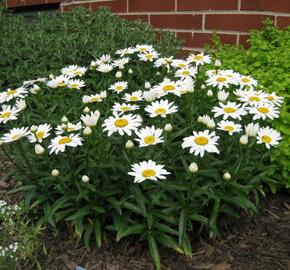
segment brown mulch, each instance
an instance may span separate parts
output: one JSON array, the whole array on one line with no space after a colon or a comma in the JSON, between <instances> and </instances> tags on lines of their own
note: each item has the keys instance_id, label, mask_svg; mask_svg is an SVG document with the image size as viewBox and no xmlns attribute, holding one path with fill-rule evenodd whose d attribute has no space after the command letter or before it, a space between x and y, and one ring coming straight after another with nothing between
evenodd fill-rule
<instances>
[{"instance_id":1,"label":"brown mulch","mask_svg":"<svg viewBox=\"0 0 290 270\"><path fill-rule=\"evenodd\" d=\"M236 270L290 270L290 198L289 194L276 194L262 201L261 204L260 214L252 216L242 214L240 220L230 223L223 219L222 226L223 235L218 239L213 240L203 239L201 235L195 242L192 258L187 258L172 251L164 248L160 250L163 269L172 270L227 270L231 269ZM56 237L49 234L45 239L45 245L48 256L41 256L40 261L42 267L46 270L72 270L77 265L81 266L88 270L154 270L149 254L144 245L137 242L125 240L118 243L109 244L105 247L99 250L87 251L82 244L72 240L68 233L64 232Z\"/></svg>"}]
</instances>

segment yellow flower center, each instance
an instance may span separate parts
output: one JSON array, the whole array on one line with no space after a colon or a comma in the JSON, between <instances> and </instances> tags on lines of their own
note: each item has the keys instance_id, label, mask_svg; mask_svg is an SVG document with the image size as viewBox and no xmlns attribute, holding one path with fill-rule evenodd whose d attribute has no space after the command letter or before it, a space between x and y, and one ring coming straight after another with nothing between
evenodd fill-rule
<instances>
[{"instance_id":1,"label":"yellow flower center","mask_svg":"<svg viewBox=\"0 0 290 270\"><path fill-rule=\"evenodd\" d=\"M66 144L72 142L72 139L69 137L64 137L60 139L58 143L59 144L61 145Z\"/></svg>"},{"instance_id":2,"label":"yellow flower center","mask_svg":"<svg viewBox=\"0 0 290 270\"><path fill-rule=\"evenodd\" d=\"M271 142L272 140L272 138L271 137L267 135L263 135L262 138L261 138L264 143L266 143L266 144Z\"/></svg>"},{"instance_id":3,"label":"yellow flower center","mask_svg":"<svg viewBox=\"0 0 290 270\"><path fill-rule=\"evenodd\" d=\"M7 91L7 94L10 95L14 95L17 91L18 90L11 89Z\"/></svg>"},{"instance_id":4,"label":"yellow flower center","mask_svg":"<svg viewBox=\"0 0 290 270\"><path fill-rule=\"evenodd\" d=\"M119 85L115 87L115 90L118 91L122 91L123 90L123 86Z\"/></svg>"},{"instance_id":5,"label":"yellow flower center","mask_svg":"<svg viewBox=\"0 0 290 270\"><path fill-rule=\"evenodd\" d=\"M234 127L232 126L224 126L224 130L230 132L234 131Z\"/></svg>"},{"instance_id":6,"label":"yellow flower center","mask_svg":"<svg viewBox=\"0 0 290 270\"><path fill-rule=\"evenodd\" d=\"M70 127L66 129L68 130L66 131L71 132L75 130L73 127Z\"/></svg>"},{"instance_id":7,"label":"yellow flower center","mask_svg":"<svg viewBox=\"0 0 290 270\"><path fill-rule=\"evenodd\" d=\"M131 110L130 109L130 107L126 106L123 106L120 108L123 112Z\"/></svg>"},{"instance_id":8,"label":"yellow flower center","mask_svg":"<svg viewBox=\"0 0 290 270\"><path fill-rule=\"evenodd\" d=\"M175 86L173 85L165 85L165 87L164 85L162 89L165 91L171 91L175 90Z\"/></svg>"},{"instance_id":9,"label":"yellow flower center","mask_svg":"<svg viewBox=\"0 0 290 270\"><path fill-rule=\"evenodd\" d=\"M62 87L66 85L64 81L60 81L62 82L58 82L57 86L58 84L58 87Z\"/></svg>"},{"instance_id":10,"label":"yellow flower center","mask_svg":"<svg viewBox=\"0 0 290 270\"><path fill-rule=\"evenodd\" d=\"M142 171L142 176L147 178L148 177L153 177L157 174L156 173L154 170L150 169L146 169Z\"/></svg>"},{"instance_id":11,"label":"yellow flower center","mask_svg":"<svg viewBox=\"0 0 290 270\"><path fill-rule=\"evenodd\" d=\"M102 100L98 97L93 97L89 100L91 100L91 102L97 102Z\"/></svg>"},{"instance_id":12,"label":"yellow flower center","mask_svg":"<svg viewBox=\"0 0 290 270\"><path fill-rule=\"evenodd\" d=\"M16 141L17 140L21 138L21 135L19 134L14 135L12 136L12 140Z\"/></svg>"},{"instance_id":13,"label":"yellow flower center","mask_svg":"<svg viewBox=\"0 0 290 270\"><path fill-rule=\"evenodd\" d=\"M194 59L199 61L203 59L203 56L201 55L196 55L194 58Z\"/></svg>"},{"instance_id":14,"label":"yellow flower center","mask_svg":"<svg viewBox=\"0 0 290 270\"><path fill-rule=\"evenodd\" d=\"M2 118L6 118L10 117L11 113L12 112L5 112L1 114L0 113L0 118L4 119Z\"/></svg>"},{"instance_id":15,"label":"yellow flower center","mask_svg":"<svg viewBox=\"0 0 290 270\"><path fill-rule=\"evenodd\" d=\"M195 138L194 141L197 145L204 145L208 144L209 141L207 137L201 136L199 136Z\"/></svg>"},{"instance_id":16,"label":"yellow flower center","mask_svg":"<svg viewBox=\"0 0 290 270\"><path fill-rule=\"evenodd\" d=\"M81 72L76 70L72 72L74 73L73 74L77 76L81 75Z\"/></svg>"},{"instance_id":17,"label":"yellow flower center","mask_svg":"<svg viewBox=\"0 0 290 270\"><path fill-rule=\"evenodd\" d=\"M218 82L221 83L227 80L225 77L220 77L216 78L217 83Z\"/></svg>"},{"instance_id":18,"label":"yellow flower center","mask_svg":"<svg viewBox=\"0 0 290 270\"><path fill-rule=\"evenodd\" d=\"M144 52L148 50L146 49L148 48L143 47L139 48L139 50L140 52Z\"/></svg>"},{"instance_id":19,"label":"yellow flower center","mask_svg":"<svg viewBox=\"0 0 290 270\"><path fill-rule=\"evenodd\" d=\"M146 53L145 58L150 59L154 58L153 57L153 54L147 54Z\"/></svg>"},{"instance_id":20,"label":"yellow flower center","mask_svg":"<svg viewBox=\"0 0 290 270\"><path fill-rule=\"evenodd\" d=\"M236 112L236 108L230 107L225 107L224 110L224 112L228 113L232 113Z\"/></svg>"},{"instance_id":21,"label":"yellow flower center","mask_svg":"<svg viewBox=\"0 0 290 270\"><path fill-rule=\"evenodd\" d=\"M42 139L44 137L45 133L44 131L39 131L35 133L35 134L37 138L38 139Z\"/></svg>"},{"instance_id":22,"label":"yellow flower center","mask_svg":"<svg viewBox=\"0 0 290 270\"><path fill-rule=\"evenodd\" d=\"M186 76L190 75L190 72L187 70L183 71L182 70L182 75Z\"/></svg>"},{"instance_id":23,"label":"yellow flower center","mask_svg":"<svg viewBox=\"0 0 290 270\"><path fill-rule=\"evenodd\" d=\"M266 107L260 107L257 109L260 113L265 113L263 114L269 113L269 109Z\"/></svg>"},{"instance_id":24,"label":"yellow flower center","mask_svg":"<svg viewBox=\"0 0 290 270\"><path fill-rule=\"evenodd\" d=\"M183 63L179 63L181 64L178 64L179 69L180 68L184 68L186 65Z\"/></svg>"},{"instance_id":25,"label":"yellow flower center","mask_svg":"<svg viewBox=\"0 0 290 270\"><path fill-rule=\"evenodd\" d=\"M259 102L260 100L260 98L256 96L251 96L249 99L249 101L254 101Z\"/></svg>"},{"instance_id":26,"label":"yellow flower center","mask_svg":"<svg viewBox=\"0 0 290 270\"><path fill-rule=\"evenodd\" d=\"M156 115L157 114L161 115L167 112L168 111L164 108L161 107L155 110Z\"/></svg>"},{"instance_id":27,"label":"yellow flower center","mask_svg":"<svg viewBox=\"0 0 290 270\"><path fill-rule=\"evenodd\" d=\"M79 84L77 83L72 83L71 86L71 88L75 89L79 87Z\"/></svg>"},{"instance_id":28,"label":"yellow flower center","mask_svg":"<svg viewBox=\"0 0 290 270\"><path fill-rule=\"evenodd\" d=\"M273 96L269 96L266 98L270 101L273 101L274 99L274 97Z\"/></svg>"},{"instance_id":29,"label":"yellow flower center","mask_svg":"<svg viewBox=\"0 0 290 270\"><path fill-rule=\"evenodd\" d=\"M119 119L118 119L114 122L115 126L122 128L123 127L127 126L129 124L128 120L124 119L125 118L121 118Z\"/></svg>"},{"instance_id":30,"label":"yellow flower center","mask_svg":"<svg viewBox=\"0 0 290 270\"><path fill-rule=\"evenodd\" d=\"M131 96L130 99L132 101L137 101L138 99L138 97L136 96Z\"/></svg>"},{"instance_id":31,"label":"yellow flower center","mask_svg":"<svg viewBox=\"0 0 290 270\"><path fill-rule=\"evenodd\" d=\"M249 83L250 81L250 79L244 77L245 78L243 78L240 80L244 83Z\"/></svg>"},{"instance_id":32,"label":"yellow flower center","mask_svg":"<svg viewBox=\"0 0 290 270\"><path fill-rule=\"evenodd\" d=\"M151 135L149 136L148 136L144 138L144 142L147 144L153 144L155 141L155 137Z\"/></svg>"}]
</instances>

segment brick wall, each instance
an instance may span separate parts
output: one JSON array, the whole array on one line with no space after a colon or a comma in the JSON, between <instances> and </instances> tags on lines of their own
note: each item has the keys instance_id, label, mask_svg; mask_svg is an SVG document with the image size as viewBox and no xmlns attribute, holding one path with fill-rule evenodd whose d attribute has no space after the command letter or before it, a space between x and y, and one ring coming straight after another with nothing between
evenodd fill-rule
<instances>
[{"instance_id":1,"label":"brick wall","mask_svg":"<svg viewBox=\"0 0 290 270\"><path fill-rule=\"evenodd\" d=\"M174 32L177 36L183 40L183 45L185 50L198 49L202 48L205 44L211 44L211 33L216 32L224 43L233 44L240 44L247 46L246 41L248 37L248 32L252 29L260 29L265 18L269 18L274 21L275 25L279 27L284 27L290 25L290 0L72 0L66 1L60 0L7 0L7 6L12 7L17 6L17 1L22 5L32 5L38 2L42 3L55 2L60 1L60 11L65 12L77 6L81 5L89 9L94 10L102 6L106 6L123 18L131 20L138 19L149 22L157 29L167 29Z\"/></svg>"}]
</instances>

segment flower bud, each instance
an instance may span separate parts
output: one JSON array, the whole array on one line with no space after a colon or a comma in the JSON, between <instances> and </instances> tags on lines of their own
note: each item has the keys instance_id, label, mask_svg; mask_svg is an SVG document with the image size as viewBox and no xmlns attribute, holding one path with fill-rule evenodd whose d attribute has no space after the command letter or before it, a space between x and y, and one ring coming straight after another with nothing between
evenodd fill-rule
<instances>
[{"instance_id":1,"label":"flower bud","mask_svg":"<svg viewBox=\"0 0 290 270\"><path fill-rule=\"evenodd\" d=\"M91 113L90 112L91 110L87 107L85 107L83 111L85 114Z\"/></svg>"},{"instance_id":2,"label":"flower bud","mask_svg":"<svg viewBox=\"0 0 290 270\"><path fill-rule=\"evenodd\" d=\"M194 162L192 162L189 166L188 168L191 173L196 173L198 171L198 167L196 163Z\"/></svg>"},{"instance_id":3,"label":"flower bud","mask_svg":"<svg viewBox=\"0 0 290 270\"><path fill-rule=\"evenodd\" d=\"M239 141L240 143L240 144L244 145L248 144L248 137L246 134L241 136Z\"/></svg>"},{"instance_id":4,"label":"flower bud","mask_svg":"<svg viewBox=\"0 0 290 270\"><path fill-rule=\"evenodd\" d=\"M171 124L169 123L167 123L164 127L164 131L168 132L172 132L173 128Z\"/></svg>"},{"instance_id":5,"label":"flower bud","mask_svg":"<svg viewBox=\"0 0 290 270\"><path fill-rule=\"evenodd\" d=\"M150 82L146 81L144 86L145 86L146 89L150 89L151 87L151 86Z\"/></svg>"},{"instance_id":6,"label":"flower bud","mask_svg":"<svg viewBox=\"0 0 290 270\"><path fill-rule=\"evenodd\" d=\"M96 61L91 61L90 66L92 67L96 67L97 65Z\"/></svg>"},{"instance_id":7,"label":"flower bud","mask_svg":"<svg viewBox=\"0 0 290 270\"><path fill-rule=\"evenodd\" d=\"M107 96L107 92L105 91L101 91L100 93L100 97L103 99L105 99Z\"/></svg>"},{"instance_id":8,"label":"flower bud","mask_svg":"<svg viewBox=\"0 0 290 270\"><path fill-rule=\"evenodd\" d=\"M130 68L128 71L129 74L133 74L133 70Z\"/></svg>"},{"instance_id":9,"label":"flower bud","mask_svg":"<svg viewBox=\"0 0 290 270\"><path fill-rule=\"evenodd\" d=\"M91 135L92 133L92 129L89 127L87 125L83 132L84 135L87 136Z\"/></svg>"},{"instance_id":10,"label":"flower bud","mask_svg":"<svg viewBox=\"0 0 290 270\"><path fill-rule=\"evenodd\" d=\"M54 75L52 74L50 74L49 77L49 79L54 79Z\"/></svg>"},{"instance_id":11,"label":"flower bud","mask_svg":"<svg viewBox=\"0 0 290 270\"><path fill-rule=\"evenodd\" d=\"M223 179L227 181L231 179L231 176L229 172L227 172L223 174Z\"/></svg>"},{"instance_id":12,"label":"flower bud","mask_svg":"<svg viewBox=\"0 0 290 270\"><path fill-rule=\"evenodd\" d=\"M206 87L203 83L201 86L201 89L206 89Z\"/></svg>"},{"instance_id":13,"label":"flower bud","mask_svg":"<svg viewBox=\"0 0 290 270\"><path fill-rule=\"evenodd\" d=\"M33 126L32 125L30 129L31 133L36 133L38 129L38 127L34 125Z\"/></svg>"},{"instance_id":14,"label":"flower bud","mask_svg":"<svg viewBox=\"0 0 290 270\"><path fill-rule=\"evenodd\" d=\"M67 124L62 123L64 124L61 125L61 129L65 131L69 128L68 127Z\"/></svg>"},{"instance_id":15,"label":"flower bud","mask_svg":"<svg viewBox=\"0 0 290 270\"><path fill-rule=\"evenodd\" d=\"M160 72L158 70L156 73L156 76L160 76Z\"/></svg>"},{"instance_id":16,"label":"flower bud","mask_svg":"<svg viewBox=\"0 0 290 270\"><path fill-rule=\"evenodd\" d=\"M67 117L65 116L63 116L61 120L62 123L67 123L69 121Z\"/></svg>"},{"instance_id":17,"label":"flower bud","mask_svg":"<svg viewBox=\"0 0 290 270\"><path fill-rule=\"evenodd\" d=\"M134 142L133 144L132 140L128 140L125 145L126 149L132 149L134 146Z\"/></svg>"},{"instance_id":18,"label":"flower bud","mask_svg":"<svg viewBox=\"0 0 290 270\"><path fill-rule=\"evenodd\" d=\"M51 175L55 177L59 176L60 173L59 170L55 169L53 171L52 169Z\"/></svg>"},{"instance_id":19,"label":"flower bud","mask_svg":"<svg viewBox=\"0 0 290 270\"><path fill-rule=\"evenodd\" d=\"M121 71L117 71L116 75L114 76L117 78L121 78L122 76L122 72Z\"/></svg>"},{"instance_id":20,"label":"flower bud","mask_svg":"<svg viewBox=\"0 0 290 270\"><path fill-rule=\"evenodd\" d=\"M86 183L89 182L90 178L86 175L83 175L82 178L82 182Z\"/></svg>"},{"instance_id":21,"label":"flower bud","mask_svg":"<svg viewBox=\"0 0 290 270\"><path fill-rule=\"evenodd\" d=\"M213 94L212 90L208 90L207 92L207 96L210 97L214 96L213 95Z\"/></svg>"},{"instance_id":22,"label":"flower bud","mask_svg":"<svg viewBox=\"0 0 290 270\"><path fill-rule=\"evenodd\" d=\"M45 149L39 144L35 144L35 152L37 155L41 155L45 153Z\"/></svg>"},{"instance_id":23,"label":"flower bud","mask_svg":"<svg viewBox=\"0 0 290 270\"><path fill-rule=\"evenodd\" d=\"M215 124L214 120L209 120L206 124L208 128L212 129L215 128L216 124Z\"/></svg>"},{"instance_id":24,"label":"flower bud","mask_svg":"<svg viewBox=\"0 0 290 270\"><path fill-rule=\"evenodd\" d=\"M221 61L217 59L217 61L216 59L214 64L216 65L214 66L220 67L221 65Z\"/></svg>"},{"instance_id":25,"label":"flower bud","mask_svg":"<svg viewBox=\"0 0 290 270\"><path fill-rule=\"evenodd\" d=\"M218 100L222 102L226 101L229 95L230 94L222 90L218 92Z\"/></svg>"}]
</instances>

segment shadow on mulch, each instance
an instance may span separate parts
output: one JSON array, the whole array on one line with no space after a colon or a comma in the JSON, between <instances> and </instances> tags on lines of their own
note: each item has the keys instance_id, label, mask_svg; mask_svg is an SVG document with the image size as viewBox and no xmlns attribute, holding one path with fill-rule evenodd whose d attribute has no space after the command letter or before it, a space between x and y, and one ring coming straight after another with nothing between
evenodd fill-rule
<instances>
[{"instance_id":1,"label":"shadow on mulch","mask_svg":"<svg viewBox=\"0 0 290 270\"><path fill-rule=\"evenodd\" d=\"M261 204L261 209L259 214L252 216L242 214L240 220L228 222L227 219L221 221L221 226L223 234L219 239L212 240L204 239L200 235L193 246L193 258L187 258L172 251L164 248L160 250L163 269L170 270L201 270L205 269L216 270L290 270L290 196L286 194L277 194L263 200ZM73 270L78 265L90 270L149 270L154 269L149 253L145 246L133 240L125 240L118 243L108 245L99 250L98 249L87 251L82 244L73 240L70 233L67 231L61 234L57 237L50 235L45 236L44 242L48 255L41 254L39 259L41 267L45 270ZM22 269L30 269L27 265Z\"/></svg>"}]
</instances>

